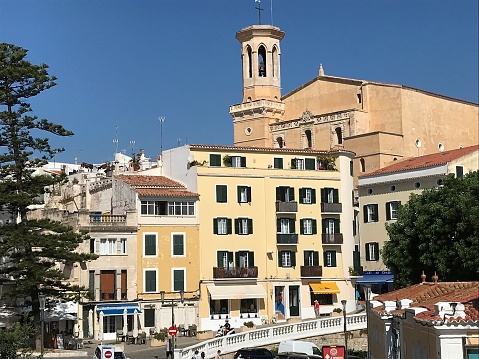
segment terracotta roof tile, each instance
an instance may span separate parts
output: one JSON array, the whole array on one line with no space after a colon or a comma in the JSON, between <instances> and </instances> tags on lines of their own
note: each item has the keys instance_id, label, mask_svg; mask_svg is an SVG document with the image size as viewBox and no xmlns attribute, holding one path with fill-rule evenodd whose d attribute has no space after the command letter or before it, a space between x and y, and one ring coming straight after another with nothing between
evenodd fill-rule
<instances>
[{"instance_id":1,"label":"terracotta roof tile","mask_svg":"<svg viewBox=\"0 0 479 359\"><path fill-rule=\"evenodd\" d=\"M182 188L182 189L186 188L184 185L167 177L163 176L158 176L136 175L117 175L115 177L128 184L134 187L151 187L174 188Z\"/></svg>"},{"instance_id":2,"label":"terracotta roof tile","mask_svg":"<svg viewBox=\"0 0 479 359\"><path fill-rule=\"evenodd\" d=\"M197 197L200 196L196 193L185 190L175 189L150 188L138 188L136 191L140 197Z\"/></svg>"},{"instance_id":3,"label":"terracotta roof tile","mask_svg":"<svg viewBox=\"0 0 479 359\"><path fill-rule=\"evenodd\" d=\"M479 145L472 146L441 152L407 159L382 168L359 177L361 178L385 174L389 173L405 171L429 167L446 164L454 160L478 150L479 150Z\"/></svg>"}]
</instances>

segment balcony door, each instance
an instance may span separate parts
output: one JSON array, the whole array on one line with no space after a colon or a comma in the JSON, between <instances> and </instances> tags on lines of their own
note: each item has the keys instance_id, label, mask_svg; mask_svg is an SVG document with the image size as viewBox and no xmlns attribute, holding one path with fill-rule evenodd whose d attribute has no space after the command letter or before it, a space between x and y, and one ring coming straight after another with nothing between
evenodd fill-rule
<instances>
[{"instance_id":1,"label":"balcony door","mask_svg":"<svg viewBox=\"0 0 479 359\"><path fill-rule=\"evenodd\" d=\"M289 308L290 316L299 316L299 308L300 304L299 295L299 286L290 286L289 289Z\"/></svg>"}]
</instances>

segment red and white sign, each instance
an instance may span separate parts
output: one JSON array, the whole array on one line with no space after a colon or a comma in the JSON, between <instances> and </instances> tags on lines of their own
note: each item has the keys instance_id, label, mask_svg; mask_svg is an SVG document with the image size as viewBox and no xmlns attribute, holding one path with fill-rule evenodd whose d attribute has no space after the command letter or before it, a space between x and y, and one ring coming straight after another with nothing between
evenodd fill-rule
<instances>
[{"instance_id":1,"label":"red and white sign","mask_svg":"<svg viewBox=\"0 0 479 359\"><path fill-rule=\"evenodd\" d=\"M345 357L345 347L343 346L323 346L322 349L322 354L324 359L344 359Z\"/></svg>"},{"instance_id":2,"label":"red and white sign","mask_svg":"<svg viewBox=\"0 0 479 359\"><path fill-rule=\"evenodd\" d=\"M176 336L178 332L178 330L176 326L171 326L170 328L169 326L168 333L169 335Z\"/></svg>"},{"instance_id":3,"label":"red and white sign","mask_svg":"<svg viewBox=\"0 0 479 359\"><path fill-rule=\"evenodd\" d=\"M102 359L109 359L113 358L113 348L106 347L107 348L103 347L105 348L102 348Z\"/></svg>"}]
</instances>

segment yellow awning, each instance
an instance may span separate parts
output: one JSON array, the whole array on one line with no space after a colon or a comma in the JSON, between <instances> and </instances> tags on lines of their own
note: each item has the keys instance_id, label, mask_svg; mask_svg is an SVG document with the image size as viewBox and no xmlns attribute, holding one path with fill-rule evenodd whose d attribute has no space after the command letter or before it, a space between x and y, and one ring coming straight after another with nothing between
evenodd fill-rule
<instances>
[{"instance_id":1,"label":"yellow awning","mask_svg":"<svg viewBox=\"0 0 479 359\"><path fill-rule=\"evenodd\" d=\"M309 284L314 294L335 294L340 293L340 291L336 283L334 282L323 282L321 283L311 283Z\"/></svg>"},{"instance_id":2,"label":"yellow awning","mask_svg":"<svg viewBox=\"0 0 479 359\"><path fill-rule=\"evenodd\" d=\"M249 285L208 285L207 287L210 294L212 300L227 299L245 299L266 298L266 292L261 284L251 284Z\"/></svg>"}]
</instances>

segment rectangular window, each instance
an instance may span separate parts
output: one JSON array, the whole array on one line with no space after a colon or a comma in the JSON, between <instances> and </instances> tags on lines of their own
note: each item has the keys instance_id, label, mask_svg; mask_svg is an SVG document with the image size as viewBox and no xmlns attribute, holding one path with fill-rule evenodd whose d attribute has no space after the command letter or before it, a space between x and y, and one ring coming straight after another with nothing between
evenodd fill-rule
<instances>
[{"instance_id":1,"label":"rectangular window","mask_svg":"<svg viewBox=\"0 0 479 359\"><path fill-rule=\"evenodd\" d=\"M238 218L236 219L235 220L235 234L244 235L248 235L253 234L253 228L252 219L246 218Z\"/></svg>"},{"instance_id":2,"label":"rectangular window","mask_svg":"<svg viewBox=\"0 0 479 359\"><path fill-rule=\"evenodd\" d=\"M357 222L356 218L354 218L353 223L353 236L356 236L357 234Z\"/></svg>"},{"instance_id":3,"label":"rectangular window","mask_svg":"<svg viewBox=\"0 0 479 359\"><path fill-rule=\"evenodd\" d=\"M276 158L276 156L273 160L273 167L276 169L283 169L283 158Z\"/></svg>"},{"instance_id":4,"label":"rectangular window","mask_svg":"<svg viewBox=\"0 0 479 359\"><path fill-rule=\"evenodd\" d=\"M315 204L316 202L316 193L315 189L309 188L300 188L299 191L300 199L300 203L305 204Z\"/></svg>"},{"instance_id":5,"label":"rectangular window","mask_svg":"<svg viewBox=\"0 0 479 359\"><path fill-rule=\"evenodd\" d=\"M179 201L175 201L173 202L168 202L168 215L173 216L193 216L194 214L194 202L190 201L185 201L177 202Z\"/></svg>"},{"instance_id":6,"label":"rectangular window","mask_svg":"<svg viewBox=\"0 0 479 359\"><path fill-rule=\"evenodd\" d=\"M336 218L323 218L322 221L322 233L325 234L337 234L341 233L340 230L340 220Z\"/></svg>"},{"instance_id":7,"label":"rectangular window","mask_svg":"<svg viewBox=\"0 0 479 359\"><path fill-rule=\"evenodd\" d=\"M94 270L90 270L89 273L89 282L88 289L89 299L94 300L95 298L95 272Z\"/></svg>"},{"instance_id":8,"label":"rectangular window","mask_svg":"<svg viewBox=\"0 0 479 359\"><path fill-rule=\"evenodd\" d=\"M279 251L278 254L278 263L279 267L295 267L296 265L296 252L295 252L287 250L285 251Z\"/></svg>"},{"instance_id":9,"label":"rectangular window","mask_svg":"<svg viewBox=\"0 0 479 359\"><path fill-rule=\"evenodd\" d=\"M292 187L285 186L281 186L276 188L276 200L282 202L293 202L294 200L294 188Z\"/></svg>"},{"instance_id":10,"label":"rectangular window","mask_svg":"<svg viewBox=\"0 0 479 359\"><path fill-rule=\"evenodd\" d=\"M179 292L180 291L185 291L185 269L172 269L173 283L173 291Z\"/></svg>"},{"instance_id":11,"label":"rectangular window","mask_svg":"<svg viewBox=\"0 0 479 359\"><path fill-rule=\"evenodd\" d=\"M251 187L245 186L238 186L237 189L237 197L238 203L250 203L251 201Z\"/></svg>"},{"instance_id":12,"label":"rectangular window","mask_svg":"<svg viewBox=\"0 0 479 359\"><path fill-rule=\"evenodd\" d=\"M221 155L219 154L210 154L210 166L221 167Z\"/></svg>"},{"instance_id":13,"label":"rectangular window","mask_svg":"<svg viewBox=\"0 0 479 359\"><path fill-rule=\"evenodd\" d=\"M106 270L100 272L100 282L101 300L113 300L117 299L116 296L116 271L112 270Z\"/></svg>"},{"instance_id":14,"label":"rectangular window","mask_svg":"<svg viewBox=\"0 0 479 359\"><path fill-rule=\"evenodd\" d=\"M379 243L377 242L370 242L365 244L366 249L365 247L366 253L366 261L379 261Z\"/></svg>"},{"instance_id":15,"label":"rectangular window","mask_svg":"<svg viewBox=\"0 0 479 359\"><path fill-rule=\"evenodd\" d=\"M95 253L95 240L96 242L95 238L90 238L90 244L89 242L90 246L89 246L90 248L90 253Z\"/></svg>"},{"instance_id":16,"label":"rectangular window","mask_svg":"<svg viewBox=\"0 0 479 359\"><path fill-rule=\"evenodd\" d=\"M280 234L294 234L295 232L295 220L291 218L278 218L277 221L277 233Z\"/></svg>"},{"instance_id":17,"label":"rectangular window","mask_svg":"<svg viewBox=\"0 0 479 359\"><path fill-rule=\"evenodd\" d=\"M378 222L378 205L376 204L369 204L363 206L364 218L364 223Z\"/></svg>"},{"instance_id":18,"label":"rectangular window","mask_svg":"<svg viewBox=\"0 0 479 359\"><path fill-rule=\"evenodd\" d=\"M227 314L229 314L229 301L228 299L214 300L210 299L210 315Z\"/></svg>"},{"instance_id":19,"label":"rectangular window","mask_svg":"<svg viewBox=\"0 0 479 359\"><path fill-rule=\"evenodd\" d=\"M185 234L183 233L172 233L172 256L185 256Z\"/></svg>"},{"instance_id":20,"label":"rectangular window","mask_svg":"<svg viewBox=\"0 0 479 359\"><path fill-rule=\"evenodd\" d=\"M238 156L231 156L232 166L233 167L246 167L246 157Z\"/></svg>"},{"instance_id":21,"label":"rectangular window","mask_svg":"<svg viewBox=\"0 0 479 359\"><path fill-rule=\"evenodd\" d=\"M335 267L337 266L336 259L336 251L324 251L324 266L327 267Z\"/></svg>"},{"instance_id":22,"label":"rectangular window","mask_svg":"<svg viewBox=\"0 0 479 359\"><path fill-rule=\"evenodd\" d=\"M121 238L119 244L119 254L127 254L127 239L125 238Z\"/></svg>"},{"instance_id":23,"label":"rectangular window","mask_svg":"<svg viewBox=\"0 0 479 359\"><path fill-rule=\"evenodd\" d=\"M155 234L147 234L145 233L143 237L144 246L144 257L151 256L156 256L157 254L157 235Z\"/></svg>"},{"instance_id":24,"label":"rectangular window","mask_svg":"<svg viewBox=\"0 0 479 359\"><path fill-rule=\"evenodd\" d=\"M300 234L306 235L310 235L317 234L317 224L316 219L306 218L300 220L300 224L301 230Z\"/></svg>"},{"instance_id":25,"label":"rectangular window","mask_svg":"<svg viewBox=\"0 0 479 359\"><path fill-rule=\"evenodd\" d=\"M314 158L306 158L305 161L305 169L308 170L316 170L316 159Z\"/></svg>"},{"instance_id":26,"label":"rectangular window","mask_svg":"<svg viewBox=\"0 0 479 359\"><path fill-rule=\"evenodd\" d=\"M291 168L293 169L304 170L305 168L304 159L293 158L292 160L291 158Z\"/></svg>"},{"instance_id":27,"label":"rectangular window","mask_svg":"<svg viewBox=\"0 0 479 359\"><path fill-rule=\"evenodd\" d=\"M339 193L338 189L332 188L322 188L321 191L321 202L324 203L339 203Z\"/></svg>"},{"instance_id":28,"label":"rectangular window","mask_svg":"<svg viewBox=\"0 0 479 359\"><path fill-rule=\"evenodd\" d=\"M217 251L217 267L220 268L232 268L234 267L233 258L233 252L225 251Z\"/></svg>"},{"instance_id":29,"label":"rectangular window","mask_svg":"<svg viewBox=\"0 0 479 359\"><path fill-rule=\"evenodd\" d=\"M456 178L464 177L463 176L464 171L463 166L456 166Z\"/></svg>"},{"instance_id":30,"label":"rectangular window","mask_svg":"<svg viewBox=\"0 0 479 359\"><path fill-rule=\"evenodd\" d=\"M109 238L105 239L100 239L100 255L112 255L117 254L116 241L116 239L112 238Z\"/></svg>"},{"instance_id":31,"label":"rectangular window","mask_svg":"<svg viewBox=\"0 0 479 359\"><path fill-rule=\"evenodd\" d=\"M121 298L122 300L126 300L127 298L127 270L121 270Z\"/></svg>"},{"instance_id":32,"label":"rectangular window","mask_svg":"<svg viewBox=\"0 0 479 359\"><path fill-rule=\"evenodd\" d=\"M219 203L226 203L227 201L227 186L225 185L216 185L216 202Z\"/></svg>"},{"instance_id":33,"label":"rectangular window","mask_svg":"<svg viewBox=\"0 0 479 359\"><path fill-rule=\"evenodd\" d=\"M304 251L304 266L319 266L319 252L317 251L308 250Z\"/></svg>"},{"instance_id":34,"label":"rectangular window","mask_svg":"<svg viewBox=\"0 0 479 359\"><path fill-rule=\"evenodd\" d=\"M397 212L400 202L401 201L391 201L386 203L386 220L396 220L397 218Z\"/></svg>"},{"instance_id":35,"label":"rectangular window","mask_svg":"<svg viewBox=\"0 0 479 359\"><path fill-rule=\"evenodd\" d=\"M258 313L258 308L257 299L240 299L240 313Z\"/></svg>"},{"instance_id":36,"label":"rectangular window","mask_svg":"<svg viewBox=\"0 0 479 359\"><path fill-rule=\"evenodd\" d=\"M213 226L214 234L223 235L231 234L232 232L232 220L229 218L218 217L213 219Z\"/></svg>"},{"instance_id":37,"label":"rectangular window","mask_svg":"<svg viewBox=\"0 0 479 359\"><path fill-rule=\"evenodd\" d=\"M155 269L145 269L144 272L144 288L145 293L157 292L157 270Z\"/></svg>"},{"instance_id":38,"label":"rectangular window","mask_svg":"<svg viewBox=\"0 0 479 359\"><path fill-rule=\"evenodd\" d=\"M144 327L155 327L155 309L146 309L145 307L144 312Z\"/></svg>"},{"instance_id":39,"label":"rectangular window","mask_svg":"<svg viewBox=\"0 0 479 359\"><path fill-rule=\"evenodd\" d=\"M246 251L240 251L236 252L236 265L237 267L248 268L254 266L254 252Z\"/></svg>"},{"instance_id":40,"label":"rectangular window","mask_svg":"<svg viewBox=\"0 0 479 359\"><path fill-rule=\"evenodd\" d=\"M179 201L181 202L174 201L170 202L164 201L154 201L142 200L141 203L141 215L158 215L167 216L165 215L174 216L194 216L194 201Z\"/></svg>"}]
</instances>

